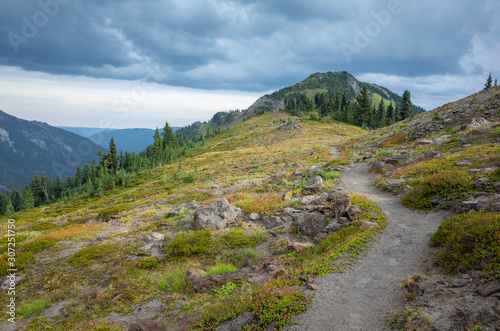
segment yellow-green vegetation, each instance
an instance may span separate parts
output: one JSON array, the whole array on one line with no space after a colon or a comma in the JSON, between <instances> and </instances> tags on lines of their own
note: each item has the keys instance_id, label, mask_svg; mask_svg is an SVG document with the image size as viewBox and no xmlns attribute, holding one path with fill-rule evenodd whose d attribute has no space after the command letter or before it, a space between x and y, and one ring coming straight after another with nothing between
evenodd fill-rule
<instances>
[{"instance_id":1,"label":"yellow-green vegetation","mask_svg":"<svg viewBox=\"0 0 500 331\"><path fill-rule=\"evenodd\" d=\"M387 325L394 329L403 330L422 331L426 331L431 329L432 321L431 317L424 313L425 308L421 307L414 309L407 307L402 311L392 311L391 316L387 321Z\"/></svg>"},{"instance_id":2,"label":"yellow-green vegetation","mask_svg":"<svg viewBox=\"0 0 500 331\"><path fill-rule=\"evenodd\" d=\"M218 263L208 269L207 272L208 275L215 275L222 274L224 273L237 271L238 269L237 267L229 263L224 263L218 262Z\"/></svg>"},{"instance_id":3,"label":"yellow-green vegetation","mask_svg":"<svg viewBox=\"0 0 500 331\"><path fill-rule=\"evenodd\" d=\"M207 140L202 148L186 156L179 162L134 175L129 186L110 189L100 197L79 196L49 205L19 212L11 216L16 222L16 267L28 280L16 286L16 295L20 303L47 302L54 305L63 301L71 312L67 317L35 318L29 323L21 318L27 330L59 329L64 330L114 330L116 325L106 323L101 320L113 312L127 314L148 300L159 297L166 305L166 313L173 311L176 305L183 304L182 312L199 312L203 320L195 328L208 330L225 320L249 310L254 313L262 330L274 315L270 308L281 312L277 325L281 325L292 315L303 310L308 299L299 290L299 275L314 269L312 263L304 264L312 250L281 255L287 272L266 284L242 282L217 289L215 293L196 293L185 277L186 268L196 268L210 272L210 268L225 264L234 266L218 272L251 266L269 255L265 246L280 240L255 227L238 227L222 231L188 231L194 213L185 209L172 218L167 213L174 205L194 201L203 205L219 199L221 194L247 214L255 212L263 216L275 215L281 208L298 206L298 201L282 201L283 193L293 197L304 194L292 183L296 180L290 175L296 170L304 171L312 165L332 167L351 163L348 158L332 159L332 146L343 139L354 137L366 132L359 128L329 120L311 121L279 112L274 112L252 117ZM324 256L341 252L361 251L361 244L369 240L378 230L361 230L354 225L345 235L325 243L316 262L325 264L317 274L337 270L335 258L331 258L332 265L328 267ZM164 257L152 256L149 250L137 250L147 243L145 238L153 232L165 233ZM0 238L1 251L0 268L7 270L7 236ZM340 173L326 170L323 174L328 190L333 186ZM280 126L290 120L298 126L292 130L281 130ZM6 305L8 297L1 297L0 304ZM279 176L280 182L271 181L272 176ZM4 216L0 221L5 225L8 219Z\"/></svg>"},{"instance_id":4,"label":"yellow-green vegetation","mask_svg":"<svg viewBox=\"0 0 500 331\"><path fill-rule=\"evenodd\" d=\"M19 306L18 311L21 314L26 318L30 317L34 314L39 315L42 311L44 309L50 306L52 301L48 298L42 298L42 299L31 301L33 302L26 303Z\"/></svg>"},{"instance_id":5,"label":"yellow-green vegetation","mask_svg":"<svg viewBox=\"0 0 500 331\"><path fill-rule=\"evenodd\" d=\"M442 247L437 256L438 263L445 271L451 274L456 274L458 265L462 265L466 270L476 268L482 265L482 269L488 278L500 278L500 275L494 271L500 270L500 247L499 243L500 235L500 213L469 213L454 216L442 222L438 229L431 237L431 245Z\"/></svg>"}]
</instances>

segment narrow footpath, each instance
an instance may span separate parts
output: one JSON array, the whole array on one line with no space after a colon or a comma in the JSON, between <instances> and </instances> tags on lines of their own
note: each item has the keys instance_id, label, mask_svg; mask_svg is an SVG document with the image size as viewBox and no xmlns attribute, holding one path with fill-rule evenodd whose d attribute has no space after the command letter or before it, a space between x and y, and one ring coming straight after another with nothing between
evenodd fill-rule
<instances>
[{"instance_id":1,"label":"narrow footpath","mask_svg":"<svg viewBox=\"0 0 500 331\"><path fill-rule=\"evenodd\" d=\"M351 269L347 269L344 273L331 274L314 280L318 287L313 301L308 310L292 319L297 325L289 324L286 329L295 331L350 330L361 330L365 331L386 330L386 317L391 310L404 309L403 293L400 287L403 279L415 273L423 274L421 262L429 258L430 250L428 246L429 238L445 217L445 212L439 211L427 213L415 212L402 206L395 195L375 189L368 173L369 164L355 164L349 172L343 174L339 186L346 190L363 194L379 205L388 218L388 224L381 235L367 252L366 256L362 256Z\"/></svg>"}]
</instances>

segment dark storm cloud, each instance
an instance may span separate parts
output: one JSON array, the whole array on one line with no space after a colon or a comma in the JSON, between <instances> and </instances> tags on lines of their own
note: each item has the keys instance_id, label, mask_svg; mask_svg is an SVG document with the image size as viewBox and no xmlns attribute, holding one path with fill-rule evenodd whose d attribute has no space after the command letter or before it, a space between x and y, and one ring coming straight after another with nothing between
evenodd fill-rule
<instances>
[{"instance_id":1,"label":"dark storm cloud","mask_svg":"<svg viewBox=\"0 0 500 331\"><path fill-rule=\"evenodd\" d=\"M460 60L471 51L473 38L479 34L486 34L492 26L498 5L493 1L416 1L401 0L398 9L384 22L377 21L377 15L390 9L396 0L360 1L237 0L131 1L109 0L105 1L51 0L32 1L22 0L5 0L0 5L0 64L49 73L124 79L151 78L152 71L156 74L154 79L162 83L208 89L269 90L292 84L314 72L344 70L359 73L373 72L409 76L459 74L464 71ZM346 55L345 47L350 47L351 53ZM469 67L474 67L474 55Z\"/></svg>"}]
</instances>

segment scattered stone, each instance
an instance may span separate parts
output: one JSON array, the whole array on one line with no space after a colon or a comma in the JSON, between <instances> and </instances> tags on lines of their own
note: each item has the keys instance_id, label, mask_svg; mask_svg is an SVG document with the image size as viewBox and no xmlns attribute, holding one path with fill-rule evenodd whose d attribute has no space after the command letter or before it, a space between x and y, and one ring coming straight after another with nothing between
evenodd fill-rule
<instances>
[{"instance_id":1,"label":"scattered stone","mask_svg":"<svg viewBox=\"0 0 500 331\"><path fill-rule=\"evenodd\" d=\"M287 249L290 251L298 252L297 253L307 249L313 246L315 246L311 243L292 243L287 246Z\"/></svg>"},{"instance_id":2,"label":"scattered stone","mask_svg":"<svg viewBox=\"0 0 500 331\"><path fill-rule=\"evenodd\" d=\"M236 222L242 219L243 213L241 209L233 206L224 198L218 200L207 206L199 208L194 214L195 225L196 229L201 230L206 229L219 230L227 228L230 222Z\"/></svg>"},{"instance_id":3,"label":"scattered stone","mask_svg":"<svg viewBox=\"0 0 500 331\"><path fill-rule=\"evenodd\" d=\"M493 295L491 294L499 293L500 291L500 284L496 283L490 283L483 285L478 288L478 292L484 297L487 297Z\"/></svg>"},{"instance_id":4,"label":"scattered stone","mask_svg":"<svg viewBox=\"0 0 500 331\"><path fill-rule=\"evenodd\" d=\"M459 144L463 146L463 147L471 145L471 143L469 139L467 138L461 138Z\"/></svg>"},{"instance_id":5,"label":"scattered stone","mask_svg":"<svg viewBox=\"0 0 500 331\"><path fill-rule=\"evenodd\" d=\"M442 157L440 153L441 152L435 151L427 151L424 155L424 159L440 158Z\"/></svg>"},{"instance_id":6,"label":"scattered stone","mask_svg":"<svg viewBox=\"0 0 500 331\"><path fill-rule=\"evenodd\" d=\"M414 145L417 146L431 145L433 142L430 140L425 139L421 139L417 141L416 141Z\"/></svg>"},{"instance_id":7,"label":"scattered stone","mask_svg":"<svg viewBox=\"0 0 500 331\"><path fill-rule=\"evenodd\" d=\"M325 233L321 233L317 235L316 235L313 240L313 241L315 244L319 244L320 243L326 239L328 235Z\"/></svg>"},{"instance_id":8,"label":"scattered stone","mask_svg":"<svg viewBox=\"0 0 500 331\"><path fill-rule=\"evenodd\" d=\"M401 187L400 186L399 193L399 194L404 196L405 195L409 193L413 190L413 187L409 185L405 185Z\"/></svg>"},{"instance_id":9,"label":"scattered stone","mask_svg":"<svg viewBox=\"0 0 500 331\"><path fill-rule=\"evenodd\" d=\"M439 195L435 195L431 197L431 204L435 207L437 207L442 206L445 202L445 198Z\"/></svg>"},{"instance_id":10,"label":"scattered stone","mask_svg":"<svg viewBox=\"0 0 500 331\"><path fill-rule=\"evenodd\" d=\"M387 158L385 162L388 164L394 165L398 164L400 160L398 158L394 157L389 157L391 158Z\"/></svg>"},{"instance_id":11,"label":"scattered stone","mask_svg":"<svg viewBox=\"0 0 500 331\"><path fill-rule=\"evenodd\" d=\"M290 196L286 193L284 193L281 197L282 201L289 201L291 200Z\"/></svg>"},{"instance_id":12,"label":"scattered stone","mask_svg":"<svg viewBox=\"0 0 500 331\"><path fill-rule=\"evenodd\" d=\"M184 203L180 204L172 207L169 212L169 217L174 217L178 215L181 210L194 210L198 208L198 204L197 203L193 201L194 202Z\"/></svg>"},{"instance_id":13,"label":"scattered stone","mask_svg":"<svg viewBox=\"0 0 500 331\"><path fill-rule=\"evenodd\" d=\"M247 311L241 314L233 320L223 322L217 326L214 330L215 331L237 331L244 330L246 325L248 326L252 323L253 319L253 314Z\"/></svg>"},{"instance_id":14,"label":"scattered stone","mask_svg":"<svg viewBox=\"0 0 500 331\"><path fill-rule=\"evenodd\" d=\"M362 221L359 229L366 230L379 226L379 224L374 222L368 221Z\"/></svg>"},{"instance_id":15,"label":"scattered stone","mask_svg":"<svg viewBox=\"0 0 500 331\"><path fill-rule=\"evenodd\" d=\"M468 285L469 281L464 279L455 279L451 281L449 285L450 288L459 288L464 287Z\"/></svg>"},{"instance_id":16,"label":"scattered stone","mask_svg":"<svg viewBox=\"0 0 500 331\"><path fill-rule=\"evenodd\" d=\"M336 221L332 221L321 231L324 233L328 234L339 231L340 230L350 225L347 223L342 224Z\"/></svg>"},{"instance_id":17,"label":"scattered stone","mask_svg":"<svg viewBox=\"0 0 500 331\"><path fill-rule=\"evenodd\" d=\"M295 171L292 173L292 177L301 177L305 174L303 172L299 171Z\"/></svg>"},{"instance_id":18,"label":"scattered stone","mask_svg":"<svg viewBox=\"0 0 500 331\"><path fill-rule=\"evenodd\" d=\"M352 205L348 208L347 212L349 219L353 221L358 220L362 211L362 207L356 205Z\"/></svg>"},{"instance_id":19,"label":"scattered stone","mask_svg":"<svg viewBox=\"0 0 500 331\"><path fill-rule=\"evenodd\" d=\"M280 267L273 264L271 264L266 267L266 271L269 273L271 273L279 269Z\"/></svg>"},{"instance_id":20,"label":"scattered stone","mask_svg":"<svg viewBox=\"0 0 500 331\"><path fill-rule=\"evenodd\" d=\"M14 287L14 288L24 281L25 279L25 277L17 276L11 277L10 276L3 278L0 282L0 287L2 292L4 292L8 289L12 287Z\"/></svg>"},{"instance_id":21,"label":"scattered stone","mask_svg":"<svg viewBox=\"0 0 500 331\"><path fill-rule=\"evenodd\" d=\"M348 167L340 165L336 166L332 168L333 171L342 172L342 173L346 172L350 170Z\"/></svg>"},{"instance_id":22,"label":"scattered stone","mask_svg":"<svg viewBox=\"0 0 500 331\"><path fill-rule=\"evenodd\" d=\"M460 211L465 212L472 211L470 210L475 210L478 204L478 200L473 198L470 198L460 203L457 207Z\"/></svg>"},{"instance_id":23,"label":"scattered stone","mask_svg":"<svg viewBox=\"0 0 500 331\"><path fill-rule=\"evenodd\" d=\"M491 125L491 122L481 117L476 117L478 118L473 118L471 122L467 127L467 129L476 129L489 126Z\"/></svg>"},{"instance_id":24,"label":"scattered stone","mask_svg":"<svg viewBox=\"0 0 500 331\"><path fill-rule=\"evenodd\" d=\"M490 205L489 212L500 212L500 202L495 202Z\"/></svg>"},{"instance_id":25,"label":"scattered stone","mask_svg":"<svg viewBox=\"0 0 500 331\"><path fill-rule=\"evenodd\" d=\"M324 214L316 212L312 213L298 213L293 215L293 219L295 223L298 230L303 232L312 237L314 237L318 234L327 226L327 222Z\"/></svg>"},{"instance_id":26,"label":"scattered stone","mask_svg":"<svg viewBox=\"0 0 500 331\"><path fill-rule=\"evenodd\" d=\"M195 279L192 283L194 288L195 292L200 293L212 292L218 288L225 286L228 282L236 283L245 279L248 278L248 273L243 270L237 270L239 271L225 273L217 275L210 275L200 278Z\"/></svg>"},{"instance_id":27,"label":"scattered stone","mask_svg":"<svg viewBox=\"0 0 500 331\"><path fill-rule=\"evenodd\" d=\"M474 164L470 161L468 160L463 160L457 163L455 163L455 166L471 166Z\"/></svg>"},{"instance_id":28,"label":"scattered stone","mask_svg":"<svg viewBox=\"0 0 500 331\"><path fill-rule=\"evenodd\" d=\"M257 213L251 213L249 217L250 220L256 222L254 221L259 221L261 218L261 216Z\"/></svg>"},{"instance_id":29,"label":"scattered stone","mask_svg":"<svg viewBox=\"0 0 500 331\"><path fill-rule=\"evenodd\" d=\"M454 149L451 151L450 152L451 154L456 153L463 151L463 148L458 148Z\"/></svg>"},{"instance_id":30,"label":"scattered stone","mask_svg":"<svg viewBox=\"0 0 500 331\"><path fill-rule=\"evenodd\" d=\"M272 235L273 237L277 237L278 236L278 232L273 230L268 230L268 233Z\"/></svg>"},{"instance_id":31,"label":"scattered stone","mask_svg":"<svg viewBox=\"0 0 500 331\"><path fill-rule=\"evenodd\" d=\"M304 188L303 191L306 192L314 193L318 193L322 191L326 188L324 184L312 184L314 185L309 185Z\"/></svg>"},{"instance_id":32,"label":"scattered stone","mask_svg":"<svg viewBox=\"0 0 500 331\"><path fill-rule=\"evenodd\" d=\"M204 270L192 268L188 268L190 269L187 269L185 276L186 281L191 282L198 278L205 277L207 273Z\"/></svg>"},{"instance_id":33,"label":"scattered stone","mask_svg":"<svg viewBox=\"0 0 500 331\"><path fill-rule=\"evenodd\" d=\"M371 165L371 169L372 171L376 171L380 170L385 167L386 163L384 162L376 162Z\"/></svg>"},{"instance_id":34,"label":"scattered stone","mask_svg":"<svg viewBox=\"0 0 500 331\"><path fill-rule=\"evenodd\" d=\"M145 321L141 322L132 324L128 330L129 331L162 331L166 330L173 331L183 331L184 327L176 325L166 321Z\"/></svg>"},{"instance_id":35,"label":"scattered stone","mask_svg":"<svg viewBox=\"0 0 500 331\"><path fill-rule=\"evenodd\" d=\"M308 284L307 287L308 290L315 291L317 290L317 285L313 284Z\"/></svg>"},{"instance_id":36,"label":"scattered stone","mask_svg":"<svg viewBox=\"0 0 500 331\"><path fill-rule=\"evenodd\" d=\"M148 240L151 241L161 241L165 240L165 235L160 233L154 232L149 235L148 236Z\"/></svg>"},{"instance_id":37,"label":"scattered stone","mask_svg":"<svg viewBox=\"0 0 500 331\"><path fill-rule=\"evenodd\" d=\"M483 170L483 169L468 169L467 172L469 173L476 174L485 172Z\"/></svg>"},{"instance_id":38,"label":"scattered stone","mask_svg":"<svg viewBox=\"0 0 500 331\"><path fill-rule=\"evenodd\" d=\"M333 210L335 214L335 218L338 222L339 217L344 216L347 212L348 208L351 206L351 202L352 200L350 196L345 194L335 199L333 206Z\"/></svg>"},{"instance_id":39,"label":"scattered stone","mask_svg":"<svg viewBox=\"0 0 500 331\"><path fill-rule=\"evenodd\" d=\"M267 230L272 229L279 226L284 225L284 224L283 220L279 217L275 216L266 216L262 218L262 223Z\"/></svg>"},{"instance_id":40,"label":"scattered stone","mask_svg":"<svg viewBox=\"0 0 500 331\"><path fill-rule=\"evenodd\" d=\"M391 179L387 181L386 188L389 190L394 190L400 186L405 184L409 181L402 179Z\"/></svg>"},{"instance_id":41,"label":"scattered stone","mask_svg":"<svg viewBox=\"0 0 500 331\"><path fill-rule=\"evenodd\" d=\"M478 190L482 190L484 186L493 181L490 178L486 177L482 177L477 180L472 184L474 188Z\"/></svg>"},{"instance_id":42,"label":"scattered stone","mask_svg":"<svg viewBox=\"0 0 500 331\"><path fill-rule=\"evenodd\" d=\"M312 165L314 166L309 167L307 171L307 173L314 175L315 175L320 172L321 172L321 168L317 166Z\"/></svg>"},{"instance_id":43,"label":"scattered stone","mask_svg":"<svg viewBox=\"0 0 500 331\"><path fill-rule=\"evenodd\" d=\"M307 185L312 185L323 184L323 178L321 176L318 176L311 178L307 180Z\"/></svg>"},{"instance_id":44,"label":"scattered stone","mask_svg":"<svg viewBox=\"0 0 500 331\"><path fill-rule=\"evenodd\" d=\"M495 191L500 192L500 182L498 182L493 185L493 186L495 190Z\"/></svg>"}]
</instances>

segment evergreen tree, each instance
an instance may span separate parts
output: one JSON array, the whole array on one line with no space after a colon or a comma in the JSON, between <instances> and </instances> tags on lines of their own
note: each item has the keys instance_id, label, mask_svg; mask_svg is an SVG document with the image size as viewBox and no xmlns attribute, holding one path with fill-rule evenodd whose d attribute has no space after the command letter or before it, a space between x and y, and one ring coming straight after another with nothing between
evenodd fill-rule
<instances>
[{"instance_id":1,"label":"evergreen tree","mask_svg":"<svg viewBox=\"0 0 500 331\"><path fill-rule=\"evenodd\" d=\"M21 211L23 206L23 197L22 192L14 188L13 188L11 192L11 203L15 212Z\"/></svg>"},{"instance_id":2,"label":"evergreen tree","mask_svg":"<svg viewBox=\"0 0 500 331\"><path fill-rule=\"evenodd\" d=\"M495 81L494 86L498 86L497 80L495 77Z\"/></svg>"},{"instance_id":3,"label":"evergreen tree","mask_svg":"<svg viewBox=\"0 0 500 331\"><path fill-rule=\"evenodd\" d=\"M405 90L403 94L403 98L400 113L401 111L401 119L405 119L408 118L413 117L413 113L411 100L410 91L406 90Z\"/></svg>"},{"instance_id":4,"label":"evergreen tree","mask_svg":"<svg viewBox=\"0 0 500 331\"><path fill-rule=\"evenodd\" d=\"M36 174L34 179L30 185L33 195L35 203L35 206L38 206L43 203L44 199L43 196L42 183L40 177Z\"/></svg>"},{"instance_id":5,"label":"evergreen tree","mask_svg":"<svg viewBox=\"0 0 500 331\"><path fill-rule=\"evenodd\" d=\"M6 209L7 207L10 203L10 197L6 194L0 194L0 216L5 214Z\"/></svg>"},{"instance_id":6,"label":"evergreen tree","mask_svg":"<svg viewBox=\"0 0 500 331\"><path fill-rule=\"evenodd\" d=\"M363 127L365 127L368 121L371 108L371 101L369 97L368 92L365 84L359 92L356 97L356 103L354 117L354 124Z\"/></svg>"},{"instance_id":7,"label":"evergreen tree","mask_svg":"<svg viewBox=\"0 0 500 331\"><path fill-rule=\"evenodd\" d=\"M15 213L14 208L9 198L8 203L6 207L5 212L4 214L9 217L10 216Z\"/></svg>"},{"instance_id":8,"label":"evergreen tree","mask_svg":"<svg viewBox=\"0 0 500 331\"><path fill-rule=\"evenodd\" d=\"M177 138L173 131L168 122L166 122L164 127L162 131L163 142L163 146L166 147L173 148L178 146L178 143Z\"/></svg>"},{"instance_id":9,"label":"evergreen tree","mask_svg":"<svg viewBox=\"0 0 500 331\"><path fill-rule=\"evenodd\" d=\"M392 122L394 121L394 107L392 103L392 101L387 108L386 116L389 121Z\"/></svg>"},{"instance_id":10,"label":"evergreen tree","mask_svg":"<svg viewBox=\"0 0 500 331\"><path fill-rule=\"evenodd\" d=\"M492 87L492 78L491 73L490 73L485 84L484 90L486 90Z\"/></svg>"},{"instance_id":11,"label":"evergreen tree","mask_svg":"<svg viewBox=\"0 0 500 331\"><path fill-rule=\"evenodd\" d=\"M75 187L78 187L82 185L83 181L83 172L80 166L77 166L76 171L76 173L74 177L74 183L73 183Z\"/></svg>"},{"instance_id":12,"label":"evergreen tree","mask_svg":"<svg viewBox=\"0 0 500 331\"><path fill-rule=\"evenodd\" d=\"M379 104L377 109L376 120L376 125L377 127L381 127L385 125L386 115L386 111L385 106L384 99L382 98Z\"/></svg>"},{"instance_id":13,"label":"evergreen tree","mask_svg":"<svg viewBox=\"0 0 500 331\"><path fill-rule=\"evenodd\" d=\"M32 191L30 187L31 186L26 186L25 190L24 188L23 199L23 207L22 205L23 210L29 209L34 207L35 206L35 202Z\"/></svg>"},{"instance_id":14,"label":"evergreen tree","mask_svg":"<svg viewBox=\"0 0 500 331\"><path fill-rule=\"evenodd\" d=\"M60 176L58 174L55 180L54 180L52 192L55 199L59 199L62 197L62 193L64 189L63 182ZM82 182L83 178L81 178L80 180L80 184ZM82 172L80 169L80 178L82 173Z\"/></svg>"},{"instance_id":15,"label":"evergreen tree","mask_svg":"<svg viewBox=\"0 0 500 331\"><path fill-rule=\"evenodd\" d=\"M154 164L156 164L162 161L163 147L163 142L162 137L157 127L156 129L153 137L154 141L151 152L151 156L153 160Z\"/></svg>"},{"instance_id":16,"label":"evergreen tree","mask_svg":"<svg viewBox=\"0 0 500 331\"><path fill-rule=\"evenodd\" d=\"M118 168L118 158L117 149L113 138L112 136L109 145L109 149L108 160L112 171L115 172Z\"/></svg>"}]
</instances>

